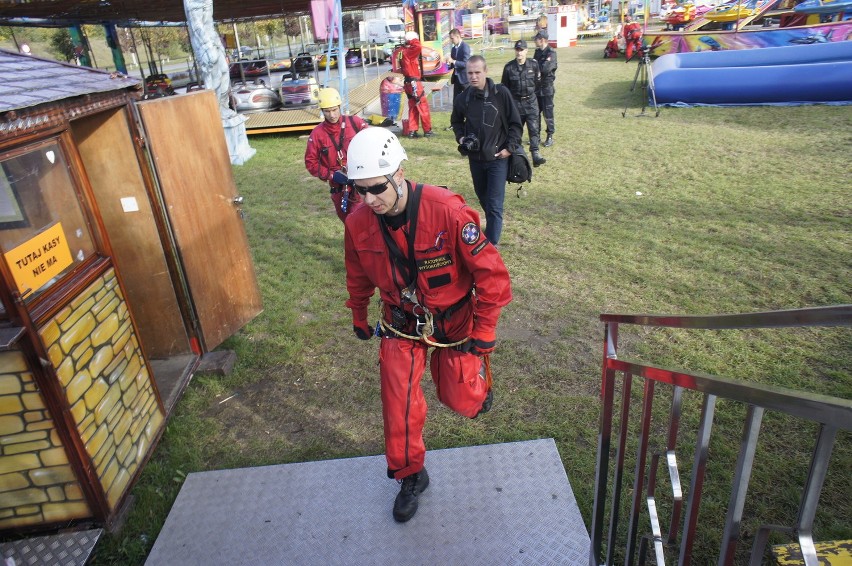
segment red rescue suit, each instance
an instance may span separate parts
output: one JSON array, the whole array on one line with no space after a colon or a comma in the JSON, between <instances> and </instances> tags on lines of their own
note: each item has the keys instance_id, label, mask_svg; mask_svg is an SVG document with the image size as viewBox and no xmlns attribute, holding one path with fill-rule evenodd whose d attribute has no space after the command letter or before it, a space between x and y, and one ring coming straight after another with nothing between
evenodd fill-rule
<instances>
[{"instance_id":1,"label":"red rescue suit","mask_svg":"<svg viewBox=\"0 0 852 566\"><path fill-rule=\"evenodd\" d=\"M422 47L419 39L413 39L405 43L402 49L401 70L404 76L404 89L408 99L409 114L408 119L408 126L409 132L417 132L420 123L425 133L432 130L430 109L428 99L425 95L425 87L422 77L422 67L421 63Z\"/></svg>"},{"instance_id":2,"label":"red rescue suit","mask_svg":"<svg viewBox=\"0 0 852 566\"><path fill-rule=\"evenodd\" d=\"M343 169L346 163L346 156L350 142L357 132L367 126L366 122L359 117L341 115L339 120L333 124L324 120L313 129L308 139L305 154L305 165L311 175L328 182L330 189L330 197L335 206L336 212L341 221L345 220L346 215L362 204L359 194L349 188L333 182L332 177L334 172ZM343 211L343 205L344 195L347 201L346 211Z\"/></svg>"},{"instance_id":3,"label":"red rescue suit","mask_svg":"<svg viewBox=\"0 0 852 566\"><path fill-rule=\"evenodd\" d=\"M642 44L642 26L637 22L631 22L624 25L622 31L625 41L625 55L628 60L635 54L641 51Z\"/></svg>"},{"instance_id":4,"label":"red rescue suit","mask_svg":"<svg viewBox=\"0 0 852 566\"><path fill-rule=\"evenodd\" d=\"M426 185L421 190L413 248L417 267L416 282L416 300L433 314L435 330L432 341L451 344L470 336L493 343L500 311L512 298L508 271L497 250L481 233L478 214L466 205L462 197L444 188ZM379 358L386 453L389 476L400 479L420 471L424 467L425 449L422 432L428 408L419 382L425 370L428 347L423 341L401 338L387 330L381 341ZM382 225L386 221L364 205L349 216L345 223L345 258L349 299L345 305L352 309L354 321L367 321L369 300L378 286L384 306L383 320L409 334L415 334L414 314L418 308L401 296L406 285L386 243ZM489 390L480 372L483 363L480 357L451 348L434 348L430 358L430 369L439 400L455 412L470 418L477 415ZM410 217L400 229L386 229L407 262L409 245L406 237L411 225ZM407 182L411 204L413 186Z\"/></svg>"}]
</instances>

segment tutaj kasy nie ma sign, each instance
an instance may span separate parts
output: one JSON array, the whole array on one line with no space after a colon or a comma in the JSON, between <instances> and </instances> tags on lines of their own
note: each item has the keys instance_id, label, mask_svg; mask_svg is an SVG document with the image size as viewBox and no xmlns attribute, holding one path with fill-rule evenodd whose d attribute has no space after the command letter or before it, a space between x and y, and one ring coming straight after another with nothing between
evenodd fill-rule
<instances>
[{"instance_id":1,"label":"tutaj kasy nie ma sign","mask_svg":"<svg viewBox=\"0 0 852 566\"><path fill-rule=\"evenodd\" d=\"M6 253L4 257L13 277L20 294L25 296L39 289L64 271L73 261L68 243L60 223L58 222L49 228Z\"/></svg>"}]
</instances>

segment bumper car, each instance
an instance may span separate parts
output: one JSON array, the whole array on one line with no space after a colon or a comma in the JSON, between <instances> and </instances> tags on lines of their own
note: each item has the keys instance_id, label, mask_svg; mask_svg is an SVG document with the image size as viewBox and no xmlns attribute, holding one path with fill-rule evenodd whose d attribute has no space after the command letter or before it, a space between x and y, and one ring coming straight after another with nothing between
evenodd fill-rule
<instances>
[{"instance_id":1,"label":"bumper car","mask_svg":"<svg viewBox=\"0 0 852 566\"><path fill-rule=\"evenodd\" d=\"M268 63L264 60L259 60L255 61L239 61L230 65L229 74L232 79L253 78L259 77L268 73Z\"/></svg>"},{"instance_id":2,"label":"bumper car","mask_svg":"<svg viewBox=\"0 0 852 566\"><path fill-rule=\"evenodd\" d=\"M315 105L318 104L319 87L314 77L296 79L282 80L280 88L280 99L284 107L295 107Z\"/></svg>"},{"instance_id":3,"label":"bumper car","mask_svg":"<svg viewBox=\"0 0 852 566\"><path fill-rule=\"evenodd\" d=\"M145 78L145 90L149 97L157 97L161 96L174 95L175 91L172 85L171 79L165 74L155 74Z\"/></svg>"},{"instance_id":4,"label":"bumper car","mask_svg":"<svg viewBox=\"0 0 852 566\"><path fill-rule=\"evenodd\" d=\"M336 54L332 54L330 58L326 52L318 58L317 63L317 67L324 70L324 69L328 68L330 69L337 68L338 63Z\"/></svg>"},{"instance_id":5,"label":"bumper car","mask_svg":"<svg viewBox=\"0 0 852 566\"><path fill-rule=\"evenodd\" d=\"M346 52L344 60L346 67L352 67L361 66L364 59L365 58L360 48L351 48Z\"/></svg>"},{"instance_id":6,"label":"bumper car","mask_svg":"<svg viewBox=\"0 0 852 566\"><path fill-rule=\"evenodd\" d=\"M391 62L393 58L393 53L398 44L393 42L388 42L383 45L381 49L384 59L382 62Z\"/></svg>"},{"instance_id":7,"label":"bumper car","mask_svg":"<svg viewBox=\"0 0 852 566\"><path fill-rule=\"evenodd\" d=\"M291 70L298 74L306 74L314 72L314 58L308 52L300 52L293 60Z\"/></svg>"},{"instance_id":8,"label":"bumper car","mask_svg":"<svg viewBox=\"0 0 852 566\"><path fill-rule=\"evenodd\" d=\"M292 64L292 60L289 58L284 58L269 63L269 68L270 72L276 72L287 71L291 70Z\"/></svg>"},{"instance_id":9,"label":"bumper car","mask_svg":"<svg viewBox=\"0 0 852 566\"><path fill-rule=\"evenodd\" d=\"M230 91L231 103L235 111L239 113L248 113L277 110L281 105L281 101L276 91L269 86L260 78L251 82L241 82L243 81L235 82Z\"/></svg>"}]
</instances>

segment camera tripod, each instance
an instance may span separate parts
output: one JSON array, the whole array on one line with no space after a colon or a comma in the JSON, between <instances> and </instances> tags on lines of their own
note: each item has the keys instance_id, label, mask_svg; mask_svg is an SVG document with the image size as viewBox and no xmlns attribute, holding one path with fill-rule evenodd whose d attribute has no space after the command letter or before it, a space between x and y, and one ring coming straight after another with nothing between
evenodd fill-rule
<instances>
[{"instance_id":1,"label":"camera tripod","mask_svg":"<svg viewBox=\"0 0 852 566\"><path fill-rule=\"evenodd\" d=\"M642 105L640 113L635 117L645 117L650 115L645 112L648 107L649 95L652 102L655 113L655 118L659 116L660 110L657 104L653 76L649 69L651 64L650 57L650 53L651 49L643 45L638 52L639 60L633 82L629 92L633 93L638 83L642 90ZM628 95L628 100L622 113L622 117L626 117L627 109L629 105L630 95ZM632 57L625 62L630 62Z\"/></svg>"}]
</instances>

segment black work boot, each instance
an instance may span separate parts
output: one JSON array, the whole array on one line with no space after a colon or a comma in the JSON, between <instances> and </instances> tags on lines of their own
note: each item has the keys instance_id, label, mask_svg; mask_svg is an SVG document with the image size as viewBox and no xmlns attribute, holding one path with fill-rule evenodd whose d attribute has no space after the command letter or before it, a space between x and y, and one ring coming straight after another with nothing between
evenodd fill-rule
<instances>
[{"instance_id":1,"label":"black work boot","mask_svg":"<svg viewBox=\"0 0 852 566\"><path fill-rule=\"evenodd\" d=\"M538 149L534 150L531 150L532 158L534 167L538 167L546 162L545 158L541 156Z\"/></svg>"},{"instance_id":2,"label":"black work boot","mask_svg":"<svg viewBox=\"0 0 852 566\"><path fill-rule=\"evenodd\" d=\"M553 144L553 138L552 134L547 134L547 136L545 142L543 143L543 147L551 147Z\"/></svg>"},{"instance_id":3,"label":"black work boot","mask_svg":"<svg viewBox=\"0 0 852 566\"><path fill-rule=\"evenodd\" d=\"M393 510L393 517L398 522L405 522L411 519L416 513L418 506L418 496L429 486L429 477L425 467L421 471L410 475L402 479L400 491L395 500Z\"/></svg>"},{"instance_id":4,"label":"black work boot","mask_svg":"<svg viewBox=\"0 0 852 566\"><path fill-rule=\"evenodd\" d=\"M474 419L480 415L489 412L492 406L493 400L493 390L489 389L481 407L477 414L472 417ZM486 367L484 361L480 366L479 375L483 381L487 381L486 372Z\"/></svg>"},{"instance_id":5,"label":"black work boot","mask_svg":"<svg viewBox=\"0 0 852 566\"><path fill-rule=\"evenodd\" d=\"M483 414L489 412L492 406L493 400L493 390L489 390L483 403L481 408L477 414L473 417L474 419Z\"/></svg>"}]
</instances>

